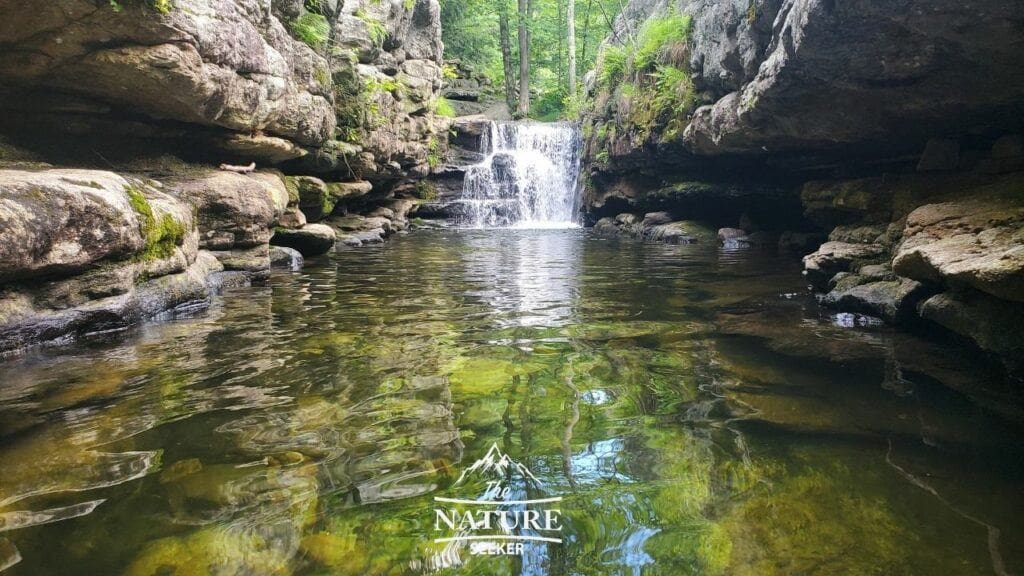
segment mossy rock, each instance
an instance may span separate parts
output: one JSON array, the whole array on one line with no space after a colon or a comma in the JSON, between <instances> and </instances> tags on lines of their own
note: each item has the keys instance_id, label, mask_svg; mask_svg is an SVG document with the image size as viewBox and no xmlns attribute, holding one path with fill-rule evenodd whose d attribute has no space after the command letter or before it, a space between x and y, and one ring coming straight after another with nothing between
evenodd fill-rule
<instances>
[{"instance_id":1,"label":"mossy rock","mask_svg":"<svg viewBox=\"0 0 1024 576\"><path fill-rule=\"evenodd\" d=\"M288 556L284 549L275 549L272 543L253 533L244 533L221 527L203 528L189 536L164 538L150 543L129 566L125 572L125 576L162 576L168 574L196 576L212 576L222 574L250 573L266 575L288 574Z\"/></svg>"},{"instance_id":2,"label":"mossy rock","mask_svg":"<svg viewBox=\"0 0 1024 576\"><path fill-rule=\"evenodd\" d=\"M157 218L149 202L141 190L134 186L127 186L125 191L129 198L129 203L140 218L140 229L145 241L145 249L136 257L140 260L146 262L163 259L173 255L175 248L183 244L186 233L186 226L171 215L166 213Z\"/></svg>"}]
</instances>

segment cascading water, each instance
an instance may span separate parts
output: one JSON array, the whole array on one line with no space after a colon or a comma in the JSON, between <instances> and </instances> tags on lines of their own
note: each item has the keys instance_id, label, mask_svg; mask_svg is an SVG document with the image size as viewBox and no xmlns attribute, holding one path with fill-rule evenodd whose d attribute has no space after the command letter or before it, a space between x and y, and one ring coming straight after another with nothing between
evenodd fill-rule
<instances>
[{"instance_id":1,"label":"cascading water","mask_svg":"<svg viewBox=\"0 0 1024 576\"><path fill-rule=\"evenodd\" d=\"M489 134L482 138L481 151L485 156L482 162L467 168L460 205L460 224L473 227L565 228L578 226L578 181L581 141L578 130L574 125L566 123L506 123L498 124L491 122Z\"/></svg>"}]
</instances>

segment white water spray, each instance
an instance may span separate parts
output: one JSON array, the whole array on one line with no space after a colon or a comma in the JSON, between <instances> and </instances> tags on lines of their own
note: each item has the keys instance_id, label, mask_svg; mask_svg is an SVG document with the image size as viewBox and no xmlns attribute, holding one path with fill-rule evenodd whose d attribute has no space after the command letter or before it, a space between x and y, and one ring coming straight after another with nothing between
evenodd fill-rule
<instances>
[{"instance_id":1,"label":"white water spray","mask_svg":"<svg viewBox=\"0 0 1024 576\"><path fill-rule=\"evenodd\" d=\"M496 124L491 122L489 134L482 138L481 151L486 156L481 163L467 167L460 204L460 224L478 228L506 227L527 228L565 228L578 226L578 179L580 159L580 138L576 126L565 123L510 123Z\"/></svg>"}]
</instances>

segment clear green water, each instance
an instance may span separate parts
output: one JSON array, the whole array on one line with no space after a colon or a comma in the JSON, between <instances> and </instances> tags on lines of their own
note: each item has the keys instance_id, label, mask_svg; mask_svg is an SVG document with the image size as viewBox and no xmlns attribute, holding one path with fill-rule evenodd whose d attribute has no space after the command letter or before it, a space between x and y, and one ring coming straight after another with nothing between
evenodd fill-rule
<instances>
[{"instance_id":1,"label":"clear green water","mask_svg":"<svg viewBox=\"0 0 1024 576\"><path fill-rule=\"evenodd\" d=\"M416 232L384 246L341 252L298 273L275 273L270 286L231 290L204 313L147 325L119 338L35 352L0 364L0 564L22 558L4 574L880 574L986 574L1024 571L1024 449L1006 384L983 362L965 359L954 345L906 336L822 311L805 292L796 259L706 246L661 246L600 239L578 231ZM543 496L562 495L563 544L528 544L522 557L451 555L435 542L434 496L459 497L456 477L494 443L543 480Z\"/></svg>"}]
</instances>

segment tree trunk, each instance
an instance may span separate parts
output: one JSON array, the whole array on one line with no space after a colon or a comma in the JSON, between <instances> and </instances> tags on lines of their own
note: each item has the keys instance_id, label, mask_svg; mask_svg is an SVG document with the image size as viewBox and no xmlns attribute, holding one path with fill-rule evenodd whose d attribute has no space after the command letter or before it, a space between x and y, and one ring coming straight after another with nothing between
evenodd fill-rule
<instances>
[{"instance_id":1,"label":"tree trunk","mask_svg":"<svg viewBox=\"0 0 1024 576\"><path fill-rule=\"evenodd\" d=\"M582 40L582 50L581 59L586 66L587 58L587 50L589 42L589 34L592 0L588 0L587 7L584 19L584 26Z\"/></svg>"},{"instance_id":2,"label":"tree trunk","mask_svg":"<svg viewBox=\"0 0 1024 576\"><path fill-rule=\"evenodd\" d=\"M508 11L507 0L499 0L499 21L500 43L504 76L505 101L510 111L516 108L516 87L512 62L512 56L510 42L509 18Z\"/></svg>"},{"instance_id":3,"label":"tree trunk","mask_svg":"<svg viewBox=\"0 0 1024 576\"><path fill-rule=\"evenodd\" d=\"M529 0L518 0L518 33L519 55L519 94L517 115L524 117L528 115L530 103L529 84L529 32L528 28L529 8Z\"/></svg>"},{"instance_id":4,"label":"tree trunk","mask_svg":"<svg viewBox=\"0 0 1024 576\"><path fill-rule=\"evenodd\" d=\"M571 97L575 97L576 93L576 52L575 29L575 0L567 0L566 20L567 24L567 41L568 63L568 93Z\"/></svg>"}]
</instances>

